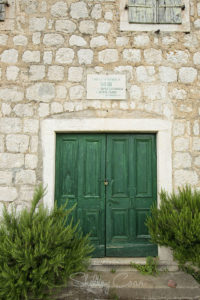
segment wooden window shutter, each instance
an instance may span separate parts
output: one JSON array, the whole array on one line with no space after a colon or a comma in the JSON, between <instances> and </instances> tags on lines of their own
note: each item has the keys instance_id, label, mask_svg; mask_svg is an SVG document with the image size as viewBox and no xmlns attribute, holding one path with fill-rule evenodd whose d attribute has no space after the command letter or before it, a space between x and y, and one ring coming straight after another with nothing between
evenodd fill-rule
<instances>
[{"instance_id":1,"label":"wooden window shutter","mask_svg":"<svg viewBox=\"0 0 200 300\"><path fill-rule=\"evenodd\" d=\"M158 23L163 24L181 24L182 22L181 17L182 5L182 1L180 0L158 0Z\"/></svg>"},{"instance_id":2,"label":"wooden window shutter","mask_svg":"<svg viewBox=\"0 0 200 300\"><path fill-rule=\"evenodd\" d=\"M156 23L156 0L129 0L128 5L129 23Z\"/></svg>"},{"instance_id":3,"label":"wooden window shutter","mask_svg":"<svg viewBox=\"0 0 200 300\"><path fill-rule=\"evenodd\" d=\"M0 21L4 21L5 19L5 0L0 0Z\"/></svg>"}]
</instances>

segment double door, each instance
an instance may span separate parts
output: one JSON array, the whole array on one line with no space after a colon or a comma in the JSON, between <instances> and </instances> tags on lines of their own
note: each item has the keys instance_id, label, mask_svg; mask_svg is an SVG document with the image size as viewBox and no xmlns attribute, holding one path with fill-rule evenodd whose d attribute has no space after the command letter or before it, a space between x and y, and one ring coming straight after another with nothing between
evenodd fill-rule
<instances>
[{"instance_id":1,"label":"double door","mask_svg":"<svg viewBox=\"0 0 200 300\"><path fill-rule=\"evenodd\" d=\"M145 224L146 217L149 213L151 205L156 201L157 194L156 189L156 136L153 134L129 134L57 134L56 143L56 181L55 198L59 205L63 204L68 200L69 206L73 206L76 202L76 208L73 213L75 221L79 221L83 234L90 233L90 238L95 248L93 255L95 257L103 257L107 256L118 257L138 257L153 256L157 255L157 246L152 244L149 239L148 229Z\"/></svg>"}]
</instances>

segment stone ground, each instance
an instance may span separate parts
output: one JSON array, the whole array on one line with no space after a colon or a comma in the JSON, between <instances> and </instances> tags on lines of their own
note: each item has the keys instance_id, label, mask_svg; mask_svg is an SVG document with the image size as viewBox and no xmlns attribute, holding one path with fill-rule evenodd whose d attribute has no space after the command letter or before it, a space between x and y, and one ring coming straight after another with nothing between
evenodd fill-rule
<instances>
[{"instance_id":1,"label":"stone ground","mask_svg":"<svg viewBox=\"0 0 200 300\"><path fill-rule=\"evenodd\" d=\"M63 288L61 292L53 299L60 300L101 300L113 299L115 300L119 299L126 300L130 299L139 300L200 300L200 285L189 275L182 272L162 272L157 276L142 275L137 271L114 271L93 271L85 273L81 273L73 278L71 280L67 288ZM176 288L168 287L168 283L169 279L175 281L177 285Z\"/></svg>"}]
</instances>

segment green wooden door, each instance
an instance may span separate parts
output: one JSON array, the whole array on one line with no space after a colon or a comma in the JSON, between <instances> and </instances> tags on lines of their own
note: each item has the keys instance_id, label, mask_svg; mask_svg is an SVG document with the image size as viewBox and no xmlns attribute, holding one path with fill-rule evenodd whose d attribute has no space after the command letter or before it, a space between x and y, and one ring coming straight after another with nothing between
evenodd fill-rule
<instances>
[{"instance_id":1,"label":"green wooden door","mask_svg":"<svg viewBox=\"0 0 200 300\"><path fill-rule=\"evenodd\" d=\"M93 255L96 257L113 256L123 257L157 255L157 247L149 242L149 237L145 222L146 216L149 212L150 207L156 199L156 137L152 134L58 134L56 146L56 189L55 196L59 205L65 203L67 198L70 206L77 203L76 209L74 212L74 219L79 222L84 233L90 232L91 236L91 240L96 249Z\"/></svg>"}]
</instances>

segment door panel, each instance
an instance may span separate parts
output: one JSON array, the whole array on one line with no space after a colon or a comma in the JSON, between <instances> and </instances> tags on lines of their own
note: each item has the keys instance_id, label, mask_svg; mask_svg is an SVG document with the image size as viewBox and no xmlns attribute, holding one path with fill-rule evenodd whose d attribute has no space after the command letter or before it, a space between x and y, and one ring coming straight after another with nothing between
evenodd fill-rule
<instances>
[{"instance_id":1,"label":"door panel","mask_svg":"<svg viewBox=\"0 0 200 300\"><path fill-rule=\"evenodd\" d=\"M105 256L105 188L103 183L105 176L105 135L91 134L58 134L57 137L56 154L56 199L59 205L66 202L67 199L69 202L69 207L77 203L76 209L74 211L74 216L75 222L79 221L83 234L90 233L90 238L96 249L93 255L98 257ZM64 190L59 186L64 186L66 190ZM64 145L68 143L68 147Z\"/></svg>"},{"instance_id":2,"label":"door panel","mask_svg":"<svg viewBox=\"0 0 200 300\"><path fill-rule=\"evenodd\" d=\"M151 204L156 200L156 137L152 134L58 134L56 146L56 198L59 205L64 204L68 198L69 206L77 204L74 214L75 221L79 221L84 234L90 232L90 238L95 247L94 257L115 256L123 257L138 256L157 255L157 246L150 243L148 231L145 225L146 217L149 213ZM108 185L103 184L106 178Z\"/></svg>"}]
</instances>

